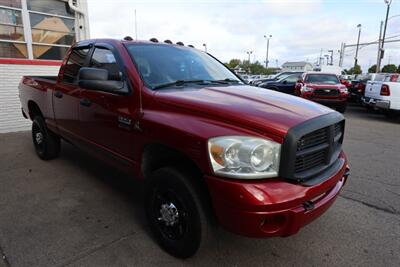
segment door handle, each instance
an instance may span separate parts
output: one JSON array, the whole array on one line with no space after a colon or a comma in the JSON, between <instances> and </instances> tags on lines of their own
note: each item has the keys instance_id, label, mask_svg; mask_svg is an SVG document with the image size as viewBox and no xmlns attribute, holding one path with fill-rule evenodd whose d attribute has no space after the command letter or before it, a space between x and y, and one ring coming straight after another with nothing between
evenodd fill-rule
<instances>
[{"instance_id":1,"label":"door handle","mask_svg":"<svg viewBox=\"0 0 400 267\"><path fill-rule=\"evenodd\" d=\"M59 91L56 91L54 94L54 96L58 98L62 98L63 97L63 93Z\"/></svg>"},{"instance_id":2,"label":"door handle","mask_svg":"<svg viewBox=\"0 0 400 267\"><path fill-rule=\"evenodd\" d=\"M80 98L80 105L88 107L91 106L91 102L90 100L86 98L82 98L81 100Z\"/></svg>"}]
</instances>

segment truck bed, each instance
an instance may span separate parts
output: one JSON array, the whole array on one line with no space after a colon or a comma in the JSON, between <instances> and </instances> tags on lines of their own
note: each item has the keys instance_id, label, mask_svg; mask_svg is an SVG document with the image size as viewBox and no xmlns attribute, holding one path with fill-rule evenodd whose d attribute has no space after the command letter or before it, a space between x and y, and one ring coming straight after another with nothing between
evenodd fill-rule
<instances>
[{"instance_id":1,"label":"truck bed","mask_svg":"<svg viewBox=\"0 0 400 267\"><path fill-rule=\"evenodd\" d=\"M58 76L23 76L19 86L19 95L23 112L27 115L29 115L29 108L30 102L36 103L42 112L45 119L54 119L52 97L57 82Z\"/></svg>"}]
</instances>

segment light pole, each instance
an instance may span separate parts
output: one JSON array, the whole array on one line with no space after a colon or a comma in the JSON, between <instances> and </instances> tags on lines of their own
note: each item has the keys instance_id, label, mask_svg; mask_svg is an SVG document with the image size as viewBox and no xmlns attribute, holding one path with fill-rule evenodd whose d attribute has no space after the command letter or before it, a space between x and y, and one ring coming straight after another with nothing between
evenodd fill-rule
<instances>
[{"instance_id":1,"label":"light pole","mask_svg":"<svg viewBox=\"0 0 400 267\"><path fill-rule=\"evenodd\" d=\"M386 18L385 20L383 34L382 39L381 46L379 50L379 56L377 64L377 71L379 71L380 70L381 62L384 56L384 45L386 33L388 19L390 8L390 6L392 2L392 0L384 0L384 1L387 6Z\"/></svg>"},{"instance_id":2,"label":"light pole","mask_svg":"<svg viewBox=\"0 0 400 267\"><path fill-rule=\"evenodd\" d=\"M359 24L358 23L357 28L359 28L357 43L355 56L354 67L355 68L358 62L358 57L359 43L360 41L361 27L363 25Z\"/></svg>"},{"instance_id":3,"label":"light pole","mask_svg":"<svg viewBox=\"0 0 400 267\"><path fill-rule=\"evenodd\" d=\"M207 53L207 44L203 43L203 46L206 53Z\"/></svg>"},{"instance_id":4,"label":"light pole","mask_svg":"<svg viewBox=\"0 0 400 267\"><path fill-rule=\"evenodd\" d=\"M272 37L272 35L266 36L268 35L264 35L265 36L263 37L267 39L267 46L266 55L266 59L265 64L267 69L268 68L269 58L268 60L269 56L269 42Z\"/></svg>"},{"instance_id":5,"label":"light pole","mask_svg":"<svg viewBox=\"0 0 400 267\"><path fill-rule=\"evenodd\" d=\"M250 65L250 57L253 52L254 51L246 51L246 52L248 55L248 62Z\"/></svg>"}]
</instances>

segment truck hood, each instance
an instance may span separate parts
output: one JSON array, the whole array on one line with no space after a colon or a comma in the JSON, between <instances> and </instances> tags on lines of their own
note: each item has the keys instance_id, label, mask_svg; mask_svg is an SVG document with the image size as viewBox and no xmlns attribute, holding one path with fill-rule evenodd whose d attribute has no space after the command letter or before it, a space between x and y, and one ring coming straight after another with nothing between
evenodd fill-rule
<instances>
[{"instance_id":1,"label":"truck hood","mask_svg":"<svg viewBox=\"0 0 400 267\"><path fill-rule=\"evenodd\" d=\"M275 135L280 137L284 137L290 128L307 120L332 112L332 110L316 103L297 97L261 88L246 86L232 85L234 86L223 86L192 88L188 87L183 89L178 88L156 91L155 96L155 100L161 104L176 108L181 108L182 112L196 112L198 115L228 123L241 127L248 128Z\"/></svg>"}]
</instances>

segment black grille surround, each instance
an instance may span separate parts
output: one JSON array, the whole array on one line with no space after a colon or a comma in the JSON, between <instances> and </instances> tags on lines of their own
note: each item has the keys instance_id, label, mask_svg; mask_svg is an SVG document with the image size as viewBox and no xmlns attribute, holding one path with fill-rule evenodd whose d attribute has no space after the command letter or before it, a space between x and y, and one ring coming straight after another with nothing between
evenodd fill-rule
<instances>
[{"instance_id":1,"label":"black grille surround","mask_svg":"<svg viewBox=\"0 0 400 267\"><path fill-rule=\"evenodd\" d=\"M334 88L323 88L319 89L315 89L314 91L314 95L319 96L337 96L341 93L340 92L338 89Z\"/></svg>"},{"instance_id":2,"label":"black grille surround","mask_svg":"<svg viewBox=\"0 0 400 267\"><path fill-rule=\"evenodd\" d=\"M302 183L306 185L312 185L321 182L343 166L344 161L339 158L344 135L345 121L344 117L339 112L333 112L314 118L292 128L288 132L282 145L281 161L279 175L281 177L294 182Z\"/></svg>"}]
</instances>

